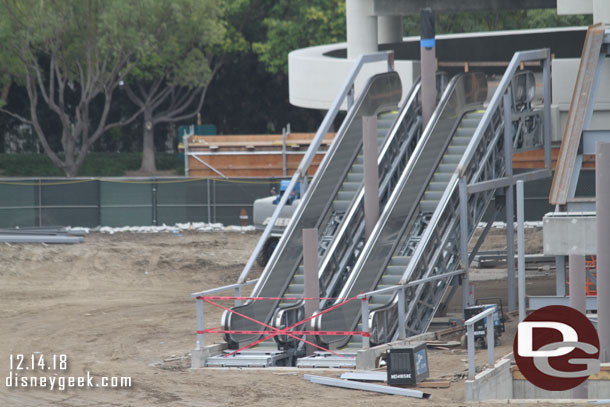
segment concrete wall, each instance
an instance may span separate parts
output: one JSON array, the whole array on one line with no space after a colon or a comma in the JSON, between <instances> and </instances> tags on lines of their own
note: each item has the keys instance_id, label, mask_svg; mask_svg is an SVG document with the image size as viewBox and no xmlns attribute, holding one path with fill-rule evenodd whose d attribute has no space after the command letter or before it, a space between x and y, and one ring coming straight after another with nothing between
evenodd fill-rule
<instances>
[{"instance_id":1,"label":"concrete wall","mask_svg":"<svg viewBox=\"0 0 610 407\"><path fill-rule=\"evenodd\" d=\"M572 399L572 390L562 391L549 391L541 389L528 382L519 371L515 369L512 373L513 387L513 394L515 399ZM592 375L588 381L588 399L610 399L610 363L604 363L601 367L601 371L594 375Z\"/></svg>"},{"instance_id":2,"label":"concrete wall","mask_svg":"<svg viewBox=\"0 0 610 407\"><path fill-rule=\"evenodd\" d=\"M594 214L580 214L568 215L568 213L549 213L543 217L543 246L545 255L593 255L597 253L597 233L596 218Z\"/></svg>"},{"instance_id":3,"label":"concrete wall","mask_svg":"<svg viewBox=\"0 0 610 407\"><path fill-rule=\"evenodd\" d=\"M289 71L289 96L291 104L300 107L328 110L347 78L355 63L355 59L336 58L323 55L334 50L345 49L345 44L339 44L325 45L301 49L293 51L288 55ZM414 81L419 75L419 61L395 61L395 69L399 74L403 87L403 99L406 97ZM359 95L369 77L378 73L387 72L387 62L365 64L355 83L356 97ZM346 110L345 102L341 109Z\"/></svg>"},{"instance_id":4,"label":"concrete wall","mask_svg":"<svg viewBox=\"0 0 610 407\"><path fill-rule=\"evenodd\" d=\"M513 391L511 371L511 359L503 359L497 361L493 369L487 369L476 375L474 380L467 380L465 383L465 401L473 401L497 399L509 399L513 398Z\"/></svg>"}]
</instances>

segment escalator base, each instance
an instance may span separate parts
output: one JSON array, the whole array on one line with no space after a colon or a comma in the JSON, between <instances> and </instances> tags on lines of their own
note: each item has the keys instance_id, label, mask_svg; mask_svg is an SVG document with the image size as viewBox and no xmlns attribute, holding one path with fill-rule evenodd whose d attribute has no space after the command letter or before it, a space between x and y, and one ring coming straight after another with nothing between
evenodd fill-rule
<instances>
[{"instance_id":1,"label":"escalator base","mask_svg":"<svg viewBox=\"0 0 610 407\"><path fill-rule=\"evenodd\" d=\"M340 353L341 356L325 352L315 352L313 355L297 359L297 367L302 368L349 368L353 369L356 368L356 353Z\"/></svg>"},{"instance_id":2,"label":"escalator base","mask_svg":"<svg viewBox=\"0 0 610 407\"><path fill-rule=\"evenodd\" d=\"M207 367L261 367L284 366L289 366L294 352L286 352L277 350L275 351L243 351L230 356L225 356L232 352L226 350L223 354L212 356L207 360Z\"/></svg>"}]
</instances>

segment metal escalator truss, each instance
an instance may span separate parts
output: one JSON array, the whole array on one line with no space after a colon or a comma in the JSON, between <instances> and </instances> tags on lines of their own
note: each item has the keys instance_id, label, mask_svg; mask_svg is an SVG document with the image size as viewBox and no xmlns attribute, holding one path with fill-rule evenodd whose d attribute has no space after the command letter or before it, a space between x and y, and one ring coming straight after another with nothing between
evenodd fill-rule
<instances>
[{"instance_id":1,"label":"metal escalator truss","mask_svg":"<svg viewBox=\"0 0 610 407\"><path fill-rule=\"evenodd\" d=\"M362 116L368 116L395 109L401 97L401 84L397 73L389 72L373 76L368 82L362 94L354 105L348 112L332 144L319 167L302 201L281 238L275 251L253 291L252 296L277 298L283 296L288 287L302 260L302 228L316 228L324 230L331 217L333 199L338 193L356 159L362 143ZM249 319L269 323L280 301L281 300L251 301L232 309L249 318L225 311L222 318L222 324L225 330L239 331L250 330L260 330L260 326ZM230 348L234 349L257 340L261 334L242 334L226 333L224 337Z\"/></svg>"},{"instance_id":2,"label":"metal escalator truss","mask_svg":"<svg viewBox=\"0 0 610 407\"><path fill-rule=\"evenodd\" d=\"M422 132L421 123L421 88L419 80L413 86L378 155L378 164L380 184L379 191L380 206L385 205L398 181L401 173L406 165L418 142ZM362 181L357 193L351 203L348 211L342 218L337 231L332 238L332 244L322 259L319 277L321 289L321 296L327 298L336 296L341 289L361 250L365 240L364 227L364 187ZM295 321L294 313L303 314L303 301L279 308L274 318L276 328L281 329L291 325L289 321ZM445 73L437 73L437 89L445 89L447 82L447 77ZM279 346L284 347L288 345L287 340L295 344L295 340L282 336L276 336L275 339ZM320 306L324 309L328 301L322 300Z\"/></svg>"},{"instance_id":3,"label":"metal escalator truss","mask_svg":"<svg viewBox=\"0 0 610 407\"><path fill-rule=\"evenodd\" d=\"M549 49L516 53L493 97L440 201L400 283L408 286L405 290L406 336L419 334L427 330L441 302L452 282L463 270L455 271L469 261L475 253L468 254L467 246L493 197L498 187L512 185L513 180L506 177L507 163L512 157L513 147L522 142L529 146L550 148L550 138L548 124L543 119L550 105L548 100L543 108L535 108L512 95L523 73L516 74L519 63L525 60L544 60L545 71L549 66ZM373 339L379 340L390 337L395 341L399 336L397 329L398 303L395 297L387 305L371 313L369 321L375 333L382 333ZM419 284L407 284L418 280L423 281ZM544 169L537 176L544 176ZM525 121L531 126L522 126Z\"/></svg>"},{"instance_id":4,"label":"metal escalator truss","mask_svg":"<svg viewBox=\"0 0 610 407\"><path fill-rule=\"evenodd\" d=\"M440 166L446 150L464 113L481 107L487 93L487 82L482 74L464 74L452 79L444 93L437 109L400 177L398 185L394 190L374 230L339 296L346 298L374 289L382 278L386 269L400 269L402 274L408 262L408 257L397 259L396 254L407 244L417 238L426 222L427 214L421 212L420 204L436 168ZM351 331L356 329L359 318L359 305L349 303L316 319L314 323L315 330L328 330ZM350 341L350 337L321 335L319 339L322 344L339 349ZM392 260L396 260L397 265L389 265Z\"/></svg>"}]
</instances>

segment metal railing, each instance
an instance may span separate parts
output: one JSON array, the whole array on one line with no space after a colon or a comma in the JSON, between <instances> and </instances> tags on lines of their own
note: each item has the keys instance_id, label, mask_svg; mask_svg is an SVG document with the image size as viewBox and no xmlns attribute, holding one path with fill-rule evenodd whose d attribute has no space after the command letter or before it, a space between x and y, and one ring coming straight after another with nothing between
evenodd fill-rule
<instances>
[{"instance_id":1,"label":"metal railing","mask_svg":"<svg viewBox=\"0 0 610 407\"><path fill-rule=\"evenodd\" d=\"M316 133L316 134L297 169L292 177L286 190L283 194L261 237L260 238L238 279L238 283L245 281L265 243L271 234L273 227L292 192L299 181L301 182L301 191L303 196L307 193L306 188L307 172L310 165L325 136L328 132L346 98L347 98L348 111L351 107L354 99L354 83L361 69L365 64L374 62L387 61L388 65L388 72L393 70L393 52L381 52L377 53L361 55L357 60L340 91L327 113Z\"/></svg>"},{"instance_id":2,"label":"metal railing","mask_svg":"<svg viewBox=\"0 0 610 407\"><path fill-rule=\"evenodd\" d=\"M232 290L235 298L234 305L238 307L242 303L240 298L242 294L242 288L251 285L258 283L258 279L254 279L242 283L238 283L219 287L198 292L190 294L192 297L196 299L196 309L197 331L196 350L201 349L201 346L205 344L205 338L204 333L199 333L205 329L204 324L204 301L199 297L220 293L226 291Z\"/></svg>"},{"instance_id":3,"label":"metal railing","mask_svg":"<svg viewBox=\"0 0 610 407\"><path fill-rule=\"evenodd\" d=\"M467 332L468 365L468 375L469 379L473 379L476 373L475 366L475 359L474 324L484 318L486 318L488 359L488 365L493 368L494 364L494 349L495 341L494 332L493 315L495 311L495 308L489 308L465 321L464 325L466 326Z\"/></svg>"}]
</instances>

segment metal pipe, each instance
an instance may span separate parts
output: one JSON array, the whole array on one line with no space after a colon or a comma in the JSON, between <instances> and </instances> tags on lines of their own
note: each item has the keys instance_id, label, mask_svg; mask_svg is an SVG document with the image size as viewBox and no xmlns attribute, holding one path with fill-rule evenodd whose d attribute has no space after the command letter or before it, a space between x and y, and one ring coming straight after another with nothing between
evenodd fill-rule
<instances>
[{"instance_id":1,"label":"metal pipe","mask_svg":"<svg viewBox=\"0 0 610 407\"><path fill-rule=\"evenodd\" d=\"M237 285L239 286L234 287L234 296L237 297L241 297L242 295L242 285ZM241 299L237 298L234 300L234 304L236 307L241 305Z\"/></svg>"},{"instance_id":2,"label":"metal pipe","mask_svg":"<svg viewBox=\"0 0 610 407\"><path fill-rule=\"evenodd\" d=\"M508 297L508 310L513 312L516 308L515 282L514 245L514 213L512 176L513 178L512 162L513 129L512 124L512 94L509 86L503 96L504 134L504 157L506 177L511 179L510 185L506 188L506 194L505 196L506 202L505 206L506 210L506 222L507 226L506 230L507 244L507 275Z\"/></svg>"},{"instance_id":3,"label":"metal pipe","mask_svg":"<svg viewBox=\"0 0 610 407\"><path fill-rule=\"evenodd\" d=\"M405 293L404 288L398 290L398 338L402 340L406 338L406 332L405 309Z\"/></svg>"},{"instance_id":4,"label":"metal pipe","mask_svg":"<svg viewBox=\"0 0 610 407\"><path fill-rule=\"evenodd\" d=\"M470 305L469 298L470 287L469 278L469 269L468 240L468 230L467 185L465 177L461 177L459 181L459 192L460 240L461 265L463 270L462 280L462 308L464 311L466 307Z\"/></svg>"},{"instance_id":5,"label":"metal pipe","mask_svg":"<svg viewBox=\"0 0 610 407\"><path fill-rule=\"evenodd\" d=\"M468 379L474 379L476 371L475 366L475 360L474 329L474 325L470 324L472 325L467 325L467 341L468 363Z\"/></svg>"},{"instance_id":6,"label":"metal pipe","mask_svg":"<svg viewBox=\"0 0 610 407\"><path fill-rule=\"evenodd\" d=\"M286 128L282 128L282 153L283 171L282 169L283 176L287 176L287 159L286 154L287 134L288 132Z\"/></svg>"},{"instance_id":7,"label":"metal pipe","mask_svg":"<svg viewBox=\"0 0 610 407\"><path fill-rule=\"evenodd\" d=\"M565 256L555 256L556 270L556 295L562 297L566 296L566 275L565 260Z\"/></svg>"},{"instance_id":8,"label":"metal pipe","mask_svg":"<svg viewBox=\"0 0 610 407\"><path fill-rule=\"evenodd\" d=\"M361 329L363 333L368 334L369 332L369 310L368 297L366 297L361 299L361 316L362 320ZM370 339L368 335L364 335L362 338L362 343L363 349L368 349L370 346Z\"/></svg>"},{"instance_id":9,"label":"metal pipe","mask_svg":"<svg viewBox=\"0 0 610 407\"><path fill-rule=\"evenodd\" d=\"M550 80L551 76L550 73L551 65L550 54L548 54L543 64L543 73L544 95L544 126L543 130L544 144L544 148L545 168L550 169L552 168L551 145L550 125L551 121L551 87Z\"/></svg>"},{"instance_id":10,"label":"metal pipe","mask_svg":"<svg viewBox=\"0 0 610 407\"><path fill-rule=\"evenodd\" d=\"M518 253L518 272L519 320L520 322L524 320L526 316L526 311L525 300L526 296L525 255L524 228L524 184L522 180L518 180L516 184L517 206L517 231Z\"/></svg>"},{"instance_id":11,"label":"metal pipe","mask_svg":"<svg viewBox=\"0 0 610 407\"><path fill-rule=\"evenodd\" d=\"M597 282L598 304L598 331L600 339L600 359L602 363L606 363L610 362L610 253L608 249L610 246L610 185L608 181L610 178L610 143L604 143L598 142L596 145L596 167L595 171L596 183L596 205L597 227Z\"/></svg>"},{"instance_id":12,"label":"metal pipe","mask_svg":"<svg viewBox=\"0 0 610 407\"><path fill-rule=\"evenodd\" d=\"M488 359L488 367L493 368L495 361L494 355L495 337L494 320L493 322L494 313L487 315L487 337Z\"/></svg>"},{"instance_id":13,"label":"metal pipe","mask_svg":"<svg viewBox=\"0 0 610 407\"><path fill-rule=\"evenodd\" d=\"M571 307L586 315L586 282L585 259L585 255L577 255L571 254L569 257L569 270L570 292L570 307ZM576 399L588 398L588 392L587 381L586 381L572 389L572 397Z\"/></svg>"},{"instance_id":14,"label":"metal pipe","mask_svg":"<svg viewBox=\"0 0 610 407\"><path fill-rule=\"evenodd\" d=\"M307 228L302 230L303 250L304 276L304 297L309 298L320 298L318 271L318 230L315 228ZM305 318L311 317L319 307L319 301L309 300L305 300L304 309L305 307ZM306 348L306 355L312 355L315 349L307 343Z\"/></svg>"},{"instance_id":15,"label":"metal pipe","mask_svg":"<svg viewBox=\"0 0 610 407\"><path fill-rule=\"evenodd\" d=\"M365 223L365 234L367 238L370 237L379 217L379 179L377 161L377 129L378 125L376 116L364 116L362 119L363 154L364 168L364 201Z\"/></svg>"},{"instance_id":16,"label":"metal pipe","mask_svg":"<svg viewBox=\"0 0 610 407\"><path fill-rule=\"evenodd\" d=\"M204 304L202 299L196 298L196 308L197 330L200 332L204 330ZM205 345L205 339L203 333L197 333L196 350L200 350L201 346Z\"/></svg>"}]
</instances>

